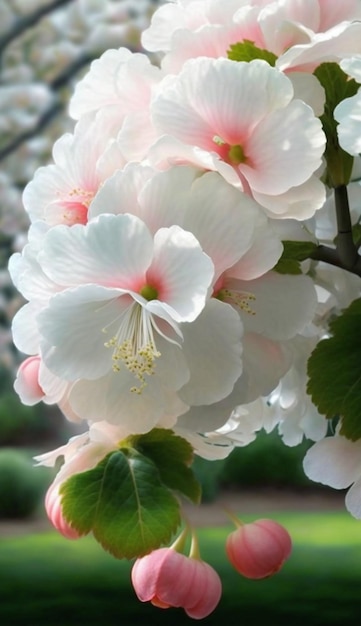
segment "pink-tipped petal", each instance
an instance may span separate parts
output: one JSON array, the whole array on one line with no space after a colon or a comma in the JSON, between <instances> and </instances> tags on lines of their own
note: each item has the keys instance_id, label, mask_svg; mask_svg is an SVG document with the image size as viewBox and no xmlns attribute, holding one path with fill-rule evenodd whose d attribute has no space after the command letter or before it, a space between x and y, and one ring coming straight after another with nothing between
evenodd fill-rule
<instances>
[{"instance_id":1,"label":"pink-tipped petal","mask_svg":"<svg viewBox=\"0 0 361 626\"><path fill-rule=\"evenodd\" d=\"M62 512L61 504L58 485L54 486L52 483L48 490L45 499L45 506L48 517L50 521L53 525L62 535L68 539L77 539L81 536L76 529L70 526L70 525L65 519Z\"/></svg>"},{"instance_id":2,"label":"pink-tipped petal","mask_svg":"<svg viewBox=\"0 0 361 626\"><path fill-rule=\"evenodd\" d=\"M39 356L33 356L24 360L18 369L17 376L14 386L15 390L19 395L23 403L27 405L33 405L41 401L45 394L39 383L39 369L41 360Z\"/></svg>"}]
</instances>

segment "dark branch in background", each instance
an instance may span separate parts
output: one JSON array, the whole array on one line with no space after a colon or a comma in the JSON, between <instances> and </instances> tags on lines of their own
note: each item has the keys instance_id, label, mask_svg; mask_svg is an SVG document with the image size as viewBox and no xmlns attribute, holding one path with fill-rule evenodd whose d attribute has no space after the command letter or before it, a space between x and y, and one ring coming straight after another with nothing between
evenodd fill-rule
<instances>
[{"instance_id":1,"label":"dark branch in background","mask_svg":"<svg viewBox=\"0 0 361 626\"><path fill-rule=\"evenodd\" d=\"M40 116L36 124L30 129L21 133L7 144L0 152L0 162L9 156L21 146L25 142L31 139L46 128L51 122L64 108L65 104L57 97L56 101ZM77 73L81 68L90 63L93 59L92 55L83 54L58 75L48 86L56 94L62 87L66 86L69 82Z\"/></svg>"},{"instance_id":2,"label":"dark branch in background","mask_svg":"<svg viewBox=\"0 0 361 626\"><path fill-rule=\"evenodd\" d=\"M71 2L73 0L54 0L54 1L45 6L41 7L35 11L28 15L17 19L12 29L11 29L4 35L0 39L0 56L6 47L14 40L25 32L29 28L34 26L44 17L55 10Z\"/></svg>"},{"instance_id":3,"label":"dark branch in background","mask_svg":"<svg viewBox=\"0 0 361 626\"><path fill-rule=\"evenodd\" d=\"M335 239L336 248L331 248L324 245L319 245L311 257L314 260L321 261L341 268L361 277L361 257L358 251L353 238L352 227L348 198L347 186L343 185L335 188L335 201L337 225L338 234Z\"/></svg>"},{"instance_id":4,"label":"dark branch in background","mask_svg":"<svg viewBox=\"0 0 361 626\"><path fill-rule=\"evenodd\" d=\"M85 66L89 64L94 58L91 54L83 53L76 59L48 84L49 88L55 92L68 84L73 77Z\"/></svg>"}]
</instances>

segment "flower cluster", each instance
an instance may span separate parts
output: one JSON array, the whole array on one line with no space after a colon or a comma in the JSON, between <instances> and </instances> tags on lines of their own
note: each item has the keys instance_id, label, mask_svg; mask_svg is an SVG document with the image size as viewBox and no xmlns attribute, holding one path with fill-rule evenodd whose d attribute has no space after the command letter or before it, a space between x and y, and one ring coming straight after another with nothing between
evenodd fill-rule
<instances>
[{"instance_id":1,"label":"flower cluster","mask_svg":"<svg viewBox=\"0 0 361 626\"><path fill-rule=\"evenodd\" d=\"M65 458L46 502L55 525L64 535L83 534L99 522L73 520L66 493L69 479L95 467L121 448L122 463L138 462L144 449L157 466L165 486L178 488L154 452L151 432L163 429L188 442L195 453L210 459L223 458L237 445L247 445L261 428L271 430L277 425L286 443L294 446L306 435L321 449L327 429L316 388L316 407L306 395L306 365L318 342L329 335L329 321L360 293L358 248L351 233L351 252L336 235L330 213L331 189L336 188L337 228L347 237L345 215L350 216L345 191L352 176L357 177L357 156L360 152L361 10L357 0L340 3L318 0L310 2L225 0L179 0L161 5L141 38L148 55L123 48L106 51L77 85L68 110L76 124L73 132L65 134L54 144L53 163L39 169L24 191L23 201L31 223L27 246L11 258L9 267L14 284L27 301L12 321L16 347L29 356L20 367L15 387L24 403L57 403L69 421L84 422L86 431L55 451L37 459L51 466L60 455ZM162 549L158 556L144 556L140 547L133 578L139 586L139 597L162 606L181 605L195 618L208 614L198 607L198 597L188 605L182 597L163 595L163 576L179 558ZM226 546L234 567L253 576L274 573L290 551L289 540L261 521L251 532L241 531L245 545L252 538L261 547L268 534L279 539L278 550L267 554L265 570L254 555L244 561L237 556L238 539L231 538ZM346 94L335 103L333 82L339 80ZM355 222L359 220L360 187L355 182ZM143 582L150 569L157 580ZM63 497L64 511L58 509L59 493ZM314 467L311 450L307 467ZM209 585L217 584L208 571Z\"/></svg>"},{"instance_id":2,"label":"flower cluster","mask_svg":"<svg viewBox=\"0 0 361 626\"><path fill-rule=\"evenodd\" d=\"M0 368L12 379L20 360L13 347L9 328L14 312L20 307L19 298L15 293L5 268L9 255L23 247L30 222L22 207L22 191L27 182L32 179L37 168L51 161L51 152L55 139L73 127L65 109L76 80L82 76L86 67L110 46L128 46L135 50L140 48L140 33L149 23L150 15L159 3L155 0L100 0L81 0L77 3L66 0L2 0L0 8L0 50L1 54L0 113L0 193L1 197L0 216L1 245L0 264L1 277L0 322Z\"/></svg>"}]
</instances>

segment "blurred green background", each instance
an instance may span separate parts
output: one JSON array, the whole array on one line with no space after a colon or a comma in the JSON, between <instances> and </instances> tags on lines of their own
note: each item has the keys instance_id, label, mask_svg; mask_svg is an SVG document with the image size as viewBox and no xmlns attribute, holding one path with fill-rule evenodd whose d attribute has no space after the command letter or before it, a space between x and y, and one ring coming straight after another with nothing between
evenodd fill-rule
<instances>
[{"instance_id":1,"label":"blurred green background","mask_svg":"<svg viewBox=\"0 0 361 626\"><path fill-rule=\"evenodd\" d=\"M325 625L359 624L359 600L361 577L361 529L359 524L345 513L278 513L276 519L287 527L294 540L293 554L280 573L264 581L252 581L244 579L235 572L225 558L224 542L232 527L207 528L200 531L201 554L220 574L223 584L223 597L215 612L203 621L207 624L218 625L227 620L231 623L257 625L262 623L274 626L306 623L310 626ZM163 610L138 602L130 584L130 564L113 558L102 550L90 536L72 543L51 531L22 537L4 538L0 540L1 581L0 590L0 621L1 625L42 626L69 626L106 624L110 626L133 624L185 624L191 622L182 609Z\"/></svg>"},{"instance_id":2,"label":"blurred green background","mask_svg":"<svg viewBox=\"0 0 361 626\"><path fill-rule=\"evenodd\" d=\"M44 407L24 408L8 388L0 397L0 626L60 626L97 625L102 622L110 626L142 623L152 625L191 623L182 609L161 610L137 600L130 583L130 563L117 560L102 550L92 537L70 542L46 526L43 505L44 494L55 472L50 469L33 466L32 455L59 445L67 439L69 432L60 416ZM271 517L284 524L291 534L294 542L293 554L280 573L265 581L249 581L238 575L227 561L224 549L225 540L232 528L225 519L223 527L208 515L207 526L199 529L202 557L218 570L222 580L224 592L220 604L214 613L203 621L207 624L220 625L227 619L237 624L278 626L306 623L310 626L359 624L359 591L361 583L361 524L342 510L293 510L291 499L290 510L265 509L254 514L235 511L246 521L261 517ZM313 502L328 492L309 483L302 471L302 459L309 443L292 449L285 446L277 434L259 435L254 443L234 451L227 460L209 463L197 458L194 469L203 486L204 502L208 504L221 495L267 493L268 487L273 498L286 492L302 498L310 491L314 495Z\"/></svg>"}]
</instances>

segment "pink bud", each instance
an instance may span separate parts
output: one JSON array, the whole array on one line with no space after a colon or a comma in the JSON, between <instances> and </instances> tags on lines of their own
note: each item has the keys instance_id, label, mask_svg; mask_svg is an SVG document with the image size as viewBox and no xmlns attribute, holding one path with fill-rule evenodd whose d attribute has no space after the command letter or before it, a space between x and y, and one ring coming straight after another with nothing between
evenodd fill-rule
<instances>
[{"instance_id":1,"label":"pink bud","mask_svg":"<svg viewBox=\"0 0 361 626\"><path fill-rule=\"evenodd\" d=\"M14 386L15 390L20 397L22 402L27 405L33 405L41 401L45 394L38 381L41 358L38 356L33 356L24 360L18 369L17 376Z\"/></svg>"},{"instance_id":2,"label":"pink bud","mask_svg":"<svg viewBox=\"0 0 361 626\"><path fill-rule=\"evenodd\" d=\"M80 535L76 529L70 526L63 516L61 506L59 491L59 485L54 486L52 483L47 492L45 498L45 506L48 517L53 526L65 537L69 539L76 539L80 537Z\"/></svg>"},{"instance_id":3,"label":"pink bud","mask_svg":"<svg viewBox=\"0 0 361 626\"><path fill-rule=\"evenodd\" d=\"M242 525L228 536L226 544L226 550L228 558L237 571L248 578L257 579L264 578L272 575L279 571L285 561L290 555L292 548L291 537L285 528L273 520L267 519L261 519L251 523Z\"/></svg>"},{"instance_id":4,"label":"pink bud","mask_svg":"<svg viewBox=\"0 0 361 626\"><path fill-rule=\"evenodd\" d=\"M143 602L149 601L154 605L161 608L182 607L189 616L196 619L201 619L209 615L216 607L220 599L222 591L220 578L215 570L208 564L203 561L185 556L170 548L161 548L137 560L134 565L131 573L132 583L139 599Z\"/></svg>"}]
</instances>

